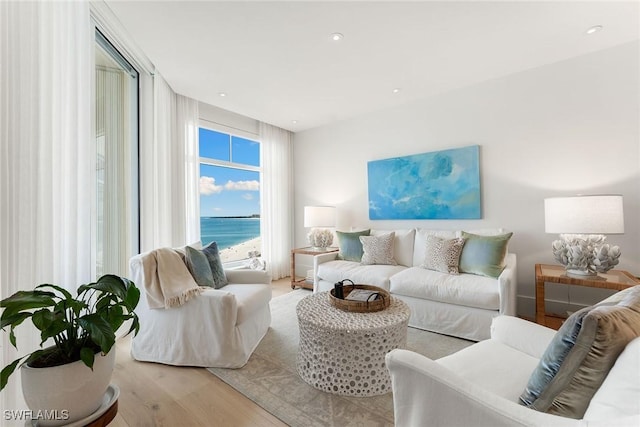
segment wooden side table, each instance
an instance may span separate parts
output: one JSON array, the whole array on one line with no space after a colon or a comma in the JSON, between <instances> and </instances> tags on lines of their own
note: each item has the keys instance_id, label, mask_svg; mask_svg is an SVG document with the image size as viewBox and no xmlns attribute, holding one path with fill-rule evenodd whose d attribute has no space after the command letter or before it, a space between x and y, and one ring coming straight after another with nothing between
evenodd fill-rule
<instances>
[{"instance_id":1,"label":"wooden side table","mask_svg":"<svg viewBox=\"0 0 640 427\"><path fill-rule=\"evenodd\" d=\"M306 281L306 278L297 278L295 272L295 258L297 254L306 255L310 255L314 256L327 253L336 252L340 249L336 247L330 247L325 250L319 250L312 247L304 247L302 248L295 248L291 250L291 288L295 289L296 286L307 289L313 289L313 285L309 285Z\"/></svg>"},{"instance_id":2,"label":"wooden side table","mask_svg":"<svg viewBox=\"0 0 640 427\"><path fill-rule=\"evenodd\" d=\"M596 276L568 276L563 266L559 265L536 264L535 269L536 291L536 323L551 327L557 326L558 322L553 320L556 316L550 316L545 313L545 283L547 282L578 286L616 290L619 291L633 286L640 285L640 281L628 272L620 270L611 270L606 273L600 273Z\"/></svg>"},{"instance_id":3,"label":"wooden side table","mask_svg":"<svg viewBox=\"0 0 640 427\"><path fill-rule=\"evenodd\" d=\"M99 417L90 423L85 425L85 427L105 427L114 419L117 414L118 410L118 400L115 400L109 408Z\"/></svg>"}]
</instances>

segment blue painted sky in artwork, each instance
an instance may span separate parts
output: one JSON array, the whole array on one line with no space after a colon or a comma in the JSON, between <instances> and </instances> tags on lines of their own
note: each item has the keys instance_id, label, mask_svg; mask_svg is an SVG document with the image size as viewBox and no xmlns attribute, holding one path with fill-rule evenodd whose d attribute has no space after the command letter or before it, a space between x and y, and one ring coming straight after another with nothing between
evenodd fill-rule
<instances>
[{"instance_id":1,"label":"blue painted sky in artwork","mask_svg":"<svg viewBox=\"0 0 640 427\"><path fill-rule=\"evenodd\" d=\"M368 162L369 217L373 220L393 219L481 219L480 183L479 174L479 145L461 148L387 159Z\"/></svg>"}]
</instances>

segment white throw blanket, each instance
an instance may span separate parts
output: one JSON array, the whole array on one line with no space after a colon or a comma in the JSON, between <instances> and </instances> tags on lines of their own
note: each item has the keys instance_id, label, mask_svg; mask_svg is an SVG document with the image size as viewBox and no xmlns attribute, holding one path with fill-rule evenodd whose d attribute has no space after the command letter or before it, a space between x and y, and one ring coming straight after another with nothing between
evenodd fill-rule
<instances>
[{"instance_id":1,"label":"white throw blanket","mask_svg":"<svg viewBox=\"0 0 640 427\"><path fill-rule=\"evenodd\" d=\"M161 248L152 251L150 257L146 257L143 266L145 281L144 285L148 304L151 309L178 307L182 305L192 297L200 294L203 290L196 283L179 254L171 248Z\"/></svg>"}]
</instances>

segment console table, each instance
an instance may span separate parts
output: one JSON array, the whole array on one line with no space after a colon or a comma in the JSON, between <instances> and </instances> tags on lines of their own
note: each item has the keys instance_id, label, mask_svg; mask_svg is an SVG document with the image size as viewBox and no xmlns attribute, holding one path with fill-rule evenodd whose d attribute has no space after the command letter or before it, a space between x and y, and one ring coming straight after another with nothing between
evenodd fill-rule
<instances>
[{"instance_id":1,"label":"console table","mask_svg":"<svg viewBox=\"0 0 640 427\"><path fill-rule=\"evenodd\" d=\"M578 286L616 290L619 291L633 286L640 285L640 280L628 272L620 270L611 270L606 273L600 273L596 276L581 276L567 275L565 268L559 265L535 264L535 270L536 292L536 323L546 326L553 327L557 329L558 323L556 316L547 315L545 311L545 282L564 284L572 286Z\"/></svg>"}]
</instances>

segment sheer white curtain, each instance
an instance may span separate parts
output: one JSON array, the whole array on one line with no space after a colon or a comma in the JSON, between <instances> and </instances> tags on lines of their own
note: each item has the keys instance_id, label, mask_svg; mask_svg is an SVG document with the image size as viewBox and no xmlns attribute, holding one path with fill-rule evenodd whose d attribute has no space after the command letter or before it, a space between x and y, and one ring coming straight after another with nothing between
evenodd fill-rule
<instances>
[{"instance_id":1,"label":"sheer white curtain","mask_svg":"<svg viewBox=\"0 0 640 427\"><path fill-rule=\"evenodd\" d=\"M0 290L3 298L19 290L28 290L41 283L56 283L74 292L77 286L92 280L90 231L91 225L93 151L91 147L91 58L93 38L87 2L0 2L0 263ZM40 341L33 330L26 325L17 330L18 353L8 342L8 334L2 332L2 366L34 349ZM1 394L2 409L25 408L21 395L19 375L12 375L7 387Z\"/></svg>"},{"instance_id":2,"label":"sheer white curtain","mask_svg":"<svg viewBox=\"0 0 640 427\"><path fill-rule=\"evenodd\" d=\"M129 234L131 233L130 218L131 185L132 179L129 165L131 164L129 142L125 128L125 111L128 105L125 101L126 90L124 70L99 66L96 70L96 98L101 101L96 102L96 140L97 160L96 169L98 189L96 215L102 219L97 227L95 243L99 254L97 258L96 272L98 277L106 273L127 275L129 270L128 265L131 250Z\"/></svg>"},{"instance_id":3,"label":"sheer white curtain","mask_svg":"<svg viewBox=\"0 0 640 427\"><path fill-rule=\"evenodd\" d=\"M199 240L199 215L197 150L198 144L198 102L176 94L160 75L156 74L153 79L154 91L154 138L141 148L140 166L141 170L141 252L165 246L173 247L180 246Z\"/></svg>"},{"instance_id":4,"label":"sheer white curtain","mask_svg":"<svg viewBox=\"0 0 640 427\"><path fill-rule=\"evenodd\" d=\"M185 179L184 194L184 208L186 244L192 243L200 240L200 205L199 182L199 154L198 150L199 120L199 103L195 100L181 95L177 95L177 111L178 143L183 147L184 159L184 175Z\"/></svg>"},{"instance_id":5,"label":"sheer white curtain","mask_svg":"<svg viewBox=\"0 0 640 427\"><path fill-rule=\"evenodd\" d=\"M293 242L293 196L292 173L292 141L290 132L280 128L264 123L260 123L260 135L262 151L262 159L261 163L263 171L261 198L262 196L261 229L263 255L274 280L288 276L290 272L290 252Z\"/></svg>"}]
</instances>

